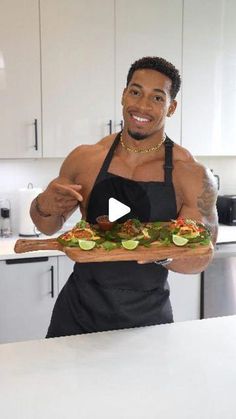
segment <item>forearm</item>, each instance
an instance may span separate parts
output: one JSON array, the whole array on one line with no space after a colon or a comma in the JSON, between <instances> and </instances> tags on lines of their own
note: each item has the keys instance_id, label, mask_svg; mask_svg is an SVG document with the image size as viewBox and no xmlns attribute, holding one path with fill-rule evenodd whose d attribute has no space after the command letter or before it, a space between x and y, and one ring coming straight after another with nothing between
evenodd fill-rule
<instances>
[{"instance_id":1,"label":"forearm","mask_svg":"<svg viewBox=\"0 0 236 419\"><path fill-rule=\"evenodd\" d=\"M187 274L196 274L201 272L205 270L205 269L209 264L212 260L214 252L213 250L206 256L200 256L202 257L197 256L189 257L184 259L174 260L165 267L169 270L180 273Z\"/></svg>"},{"instance_id":2,"label":"forearm","mask_svg":"<svg viewBox=\"0 0 236 419\"><path fill-rule=\"evenodd\" d=\"M44 216L40 215L36 207L36 201L35 198L32 202L30 210L30 214L33 222L39 231L47 235L51 235L60 230L65 220L63 216L61 215L56 215Z\"/></svg>"}]
</instances>

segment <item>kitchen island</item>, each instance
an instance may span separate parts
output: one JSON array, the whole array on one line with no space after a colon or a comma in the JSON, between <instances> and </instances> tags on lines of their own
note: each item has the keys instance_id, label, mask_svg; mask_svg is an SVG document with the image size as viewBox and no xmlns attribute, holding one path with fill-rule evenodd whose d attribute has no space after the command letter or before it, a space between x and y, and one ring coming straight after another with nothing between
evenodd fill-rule
<instances>
[{"instance_id":1,"label":"kitchen island","mask_svg":"<svg viewBox=\"0 0 236 419\"><path fill-rule=\"evenodd\" d=\"M84 335L9 344L0 345L0 406L2 419L65 419L107 419L177 419L234 419L236 410L236 315L214 319L193 321L181 323L90 334Z\"/></svg>"}]
</instances>

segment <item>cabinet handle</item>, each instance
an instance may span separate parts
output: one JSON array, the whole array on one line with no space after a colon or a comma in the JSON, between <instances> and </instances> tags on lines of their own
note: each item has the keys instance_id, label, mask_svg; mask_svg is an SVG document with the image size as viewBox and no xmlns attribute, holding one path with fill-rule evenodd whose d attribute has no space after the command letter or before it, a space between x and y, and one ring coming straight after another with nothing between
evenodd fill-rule
<instances>
[{"instance_id":1,"label":"cabinet handle","mask_svg":"<svg viewBox=\"0 0 236 419\"><path fill-rule=\"evenodd\" d=\"M13 259L9 259L5 260L5 263L8 265L19 264L34 263L39 262L43 262L48 261L49 258L47 257L35 257L31 258L25 258Z\"/></svg>"},{"instance_id":2,"label":"cabinet handle","mask_svg":"<svg viewBox=\"0 0 236 419\"><path fill-rule=\"evenodd\" d=\"M120 126L121 132L123 129L123 121L122 119L118 125Z\"/></svg>"},{"instance_id":3,"label":"cabinet handle","mask_svg":"<svg viewBox=\"0 0 236 419\"><path fill-rule=\"evenodd\" d=\"M34 124L35 140L35 146L34 144L35 150L38 150L38 123L37 119L34 120Z\"/></svg>"},{"instance_id":4,"label":"cabinet handle","mask_svg":"<svg viewBox=\"0 0 236 419\"><path fill-rule=\"evenodd\" d=\"M51 275L51 290L50 295L51 293L51 298L54 298L54 268L52 265L50 269Z\"/></svg>"},{"instance_id":5,"label":"cabinet handle","mask_svg":"<svg viewBox=\"0 0 236 419\"><path fill-rule=\"evenodd\" d=\"M109 120L109 123L107 125L109 128L109 134L112 134L112 120Z\"/></svg>"}]
</instances>

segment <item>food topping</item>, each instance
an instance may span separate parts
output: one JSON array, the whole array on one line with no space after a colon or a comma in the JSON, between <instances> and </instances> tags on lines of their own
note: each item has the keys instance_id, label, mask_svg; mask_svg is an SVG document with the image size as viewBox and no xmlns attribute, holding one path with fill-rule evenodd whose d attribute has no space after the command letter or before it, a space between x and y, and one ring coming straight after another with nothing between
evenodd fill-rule
<instances>
[{"instance_id":1,"label":"food topping","mask_svg":"<svg viewBox=\"0 0 236 419\"><path fill-rule=\"evenodd\" d=\"M100 217L100 224L92 225L82 220L71 230L61 235L57 240L65 246L79 247L84 250L91 250L95 247L102 248L108 251L121 247L128 250L133 250L139 246L143 246L148 247L157 245L170 246L170 245L195 247L198 245L209 245L211 237L210 232L203 224L193 220L180 218L166 222L152 222L142 223L136 219L128 219L124 224L113 223L112 228L106 229L101 227L102 223L110 223L106 216Z\"/></svg>"},{"instance_id":2,"label":"food topping","mask_svg":"<svg viewBox=\"0 0 236 419\"><path fill-rule=\"evenodd\" d=\"M142 225L140 221L136 219L129 219L123 224L122 224L121 228L121 232L122 232L131 236L132 236L136 235L140 233L142 229Z\"/></svg>"}]
</instances>

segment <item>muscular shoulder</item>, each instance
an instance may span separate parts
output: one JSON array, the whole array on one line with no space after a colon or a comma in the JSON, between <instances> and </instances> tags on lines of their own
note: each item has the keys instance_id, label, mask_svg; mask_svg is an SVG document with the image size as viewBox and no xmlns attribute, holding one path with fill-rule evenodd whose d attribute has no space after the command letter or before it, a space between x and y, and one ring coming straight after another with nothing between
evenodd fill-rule
<instances>
[{"instance_id":1,"label":"muscular shoulder","mask_svg":"<svg viewBox=\"0 0 236 419\"><path fill-rule=\"evenodd\" d=\"M98 142L94 144L83 144L77 147L67 156L62 165L60 172L60 176L69 178L72 180L76 178L79 174L91 170L98 165L103 161L113 141L114 141L115 135L112 135L105 137Z\"/></svg>"},{"instance_id":2,"label":"muscular shoulder","mask_svg":"<svg viewBox=\"0 0 236 419\"><path fill-rule=\"evenodd\" d=\"M175 145L174 150L173 156L174 164L174 168L173 172L175 185L178 189L179 193L181 193L184 200L189 199L192 197L200 196L204 190L205 191L209 190L215 195L217 191L214 177L209 169L201 164L193 157L189 151L179 145Z\"/></svg>"},{"instance_id":3,"label":"muscular shoulder","mask_svg":"<svg viewBox=\"0 0 236 419\"><path fill-rule=\"evenodd\" d=\"M110 136L105 137L96 143L94 144L83 144L79 146L75 149L69 154L68 159L81 159L88 158L90 159L96 156L100 153L103 153L107 151L111 145L113 140L114 140L114 135L110 135Z\"/></svg>"},{"instance_id":4,"label":"muscular shoulder","mask_svg":"<svg viewBox=\"0 0 236 419\"><path fill-rule=\"evenodd\" d=\"M210 170L195 160L188 160L176 162L174 173L174 182L183 203L190 206L195 202L195 205L201 201L211 201L212 205L214 205L216 201L217 193L217 189L215 180Z\"/></svg>"},{"instance_id":5,"label":"muscular shoulder","mask_svg":"<svg viewBox=\"0 0 236 419\"><path fill-rule=\"evenodd\" d=\"M183 147L178 144L174 143L173 152L173 159L175 164L178 164L178 162L196 162L195 158L192 155L187 149Z\"/></svg>"},{"instance_id":6,"label":"muscular shoulder","mask_svg":"<svg viewBox=\"0 0 236 419\"><path fill-rule=\"evenodd\" d=\"M206 168L197 161L188 150L181 146L175 143L173 150L173 158L174 174L177 178L179 182L184 182L190 177L191 179L194 178L198 180L202 179L203 176L206 175Z\"/></svg>"}]
</instances>

